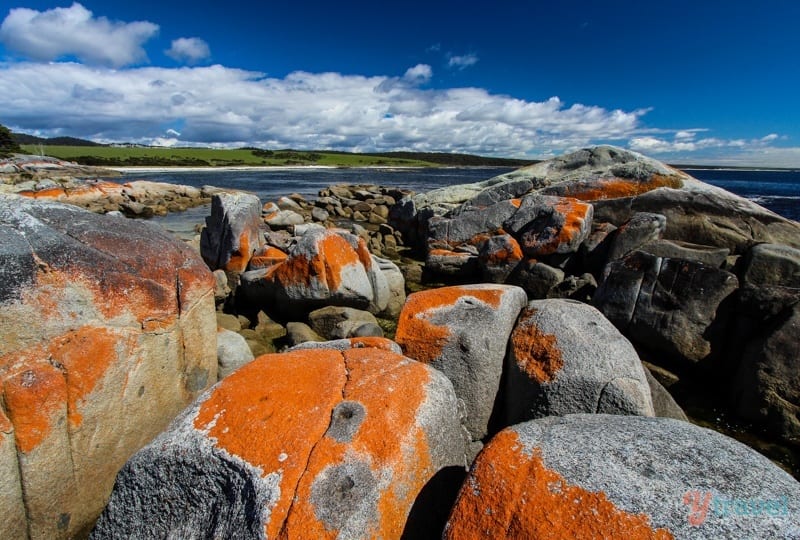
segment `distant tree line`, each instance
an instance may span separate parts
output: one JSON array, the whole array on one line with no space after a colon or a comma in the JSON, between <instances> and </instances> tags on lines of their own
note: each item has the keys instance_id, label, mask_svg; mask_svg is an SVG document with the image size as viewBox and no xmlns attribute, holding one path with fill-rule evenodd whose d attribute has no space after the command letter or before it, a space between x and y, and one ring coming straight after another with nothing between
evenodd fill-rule
<instances>
[{"instance_id":1,"label":"distant tree line","mask_svg":"<svg viewBox=\"0 0 800 540\"><path fill-rule=\"evenodd\" d=\"M20 145L42 145L65 146L85 146L89 147L106 146L106 145L83 139L71 137L65 137L43 138L32 135L19 133L13 133L12 135L15 141Z\"/></svg>"},{"instance_id":2,"label":"distant tree line","mask_svg":"<svg viewBox=\"0 0 800 540\"><path fill-rule=\"evenodd\" d=\"M530 165L538 162L540 160L525 160L521 159L488 157L468 154L464 154L437 152L422 152L396 151L394 152L372 153L364 153L365 156L425 161L442 165L457 166L483 166L516 167ZM329 153L340 154L347 154L347 152L330 151Z\"/></svg>"}]
</instances>

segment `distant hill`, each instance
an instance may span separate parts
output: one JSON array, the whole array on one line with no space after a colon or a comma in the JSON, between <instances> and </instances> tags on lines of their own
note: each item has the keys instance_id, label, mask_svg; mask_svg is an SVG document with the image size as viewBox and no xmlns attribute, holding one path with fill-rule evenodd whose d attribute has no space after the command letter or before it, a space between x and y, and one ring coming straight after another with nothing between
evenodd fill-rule
<instances>
[{"instance_id":1,"label":"distant hill","mask_svg":"<svg viewBox=\"0 0 800 540\"><path fill-rule=\"evenodd\" d=\"M90 147L107 146L102 144L87 140L71 137L65 137L43 138L32 135L20 133L12 133L12 138L20 145L39 145L39 144L47 146L77 146Z\"/></svg>"}]
</instances>

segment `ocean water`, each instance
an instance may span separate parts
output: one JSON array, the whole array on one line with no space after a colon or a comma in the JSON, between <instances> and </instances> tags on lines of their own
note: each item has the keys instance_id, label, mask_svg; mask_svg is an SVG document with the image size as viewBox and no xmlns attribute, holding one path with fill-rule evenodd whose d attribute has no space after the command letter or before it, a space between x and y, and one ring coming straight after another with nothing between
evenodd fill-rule
<instances>
[{"instance_id":1,"label":"ocean water","mask_svg":"<svg viewBox=\"0 0 800 540\"><path fill-rule=\"evenodd\" d=\"M451 168L419 169L397 168L371 169L289 169L267 170L226 170L150 172L125 173L122 182L143 179L202 187L206 185L245 190L258 194L263 203L296 192L308 197L316 196L319 190L332 184L345 183L357 184L364 183L392 186L422 192L444 186L480 181L513 170L509 168ZM788 218L800 221L800 170L771 171L715 169L686 169L687 173L701 180L748 198L769 209ZM200 207L180 213L153 219L172 232L182 235L191 233L195 225L202 222L209 212L208 207Z\"/></svg>"},{"instance_id":2,"label":"ocean water","mask_svg":"<svg viewBox=\"0 0 800 540\"><path fill-rule=\"evenodd\" d=\"M763 171L759 170L697 169L688 169L684 171L700 180L747 198L785 217L795 220L800 222L800 170Z\"/></svg>"}]
</instances>

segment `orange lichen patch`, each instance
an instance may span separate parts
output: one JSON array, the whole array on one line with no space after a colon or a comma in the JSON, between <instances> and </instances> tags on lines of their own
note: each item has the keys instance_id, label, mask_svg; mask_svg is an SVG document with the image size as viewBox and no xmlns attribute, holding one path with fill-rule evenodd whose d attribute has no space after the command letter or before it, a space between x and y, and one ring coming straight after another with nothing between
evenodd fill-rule
<instances>
[{"instance_id":1,"label":"orange lichen patch","mask_svg":"<svg viewBox=\"0 0 800 540\"><path fill-rule=\"evenodd\" d=\"M536 309L525 309L520 317L520 321L512 333L511 338L511 344L517 366L532 379L540 383L552 382L563 367L564 362L555 336L541 332L537 326L531 322L531 317L536 313Z\"/></svg>"},{"instance_id":2,"label":"orange lichen patch","mask_svg":"<svg viewBox=\"0 0 800 540\"><path fill-rule=\"evenodd\" d=\"M65 367L68 397L67 406L68 419L72 427L81 425L82 419L79 408L104 376L111 365L120 359L128 357L128 351L134 346L134 339L132 335L125 336L108 328L87 326L53 340L49 346L49 352L52 358Z\"/></svg>"},{"instance_id":3,"label":"orange lichen patch","mask_svg":"<svg viewBox=\"0 0 800 540\"><path fill-rule=\"evenodd\" d=\"M395 344L394 342L386 338L378 337L357 337L353 338L349 338L352 348L374 348L388 351L392 351Z\"/></svg>"},{"instance_id":4,"label":"orange lichen patch","mask_svg":"<svg viewBox=\"0 0 800 540\"><path fill-rule=\"evenodd\" d=\"M249 262L249 268L252 269L267 268L287 259L288 255L279 249L271 246L269 246L261 251L257 251L251 258Z\"/></svg>"},{"instance_id":5,"label":"orange lichen patch","mask_svg":"<svg viewBox=\"0 0 800 540\"><path fill-rule=\"evenodd\" d=\"M172 290L151 280L136 275L111 271L106 272L77 268L72 272L68 271L64 272L47 269L37 273L37 286L23 293L23 300L26 304L37 306L44 320L63 320L68 314L62 313L62 301L67 290L81 288L91 295L92 304L104 317L111 319L127 313L131 314L141 323L148 321L169 321L178 311L178 300L173 279Z\"/></svg>"},{"instance_id":6,"label":"orange lichen patch","mask_svg":"<svg viewBox=\"0 0 800 540\"><path fill-rule=\"evenodd\" d=\"M250 245L250 237L248 231L244 231L239 237L238 247L231 255L229 260L223 268L228 271L238 272L242 272L246 269L252 255L252 251Z\"/></svg>"},{"instance_id":7,"label":"orange lichen patch","mask_svg":"<svg viewBox=\"0 0 800 540\"><path fill-rule=\"evenodd\" d=\"M565 216L565 221L558 235L558 244L568 243L587 229L587 217L592 210L592 205L574 199L566 198L562 198L559 202L554 205L554 210Z\"/></svg>"},{"instance_id":8,"label":"orange lichen patch","mask_svg":"<svg viewBox=\"0 0 800 540\"><path fill-rule=\"evenodd\" d=\"M178 268L177 272L178 276L178 293L180 305L180 312L184 313L191 309L199 299L214 288L214 276L205 264L193 264L185 267Z\"/></svg>"},{"instance_id":9,"label":"orange lichen patch","mask_svg":"<svg viewBox=\"0 0 800 540\"><path fill-rule=\"evenodd\" d=\"M430 378L428 369L397 354L373 349L352 349L343 353L348 373L348 381L341 400L359 403L364 411L364 418L350 441L339 441L329 435L322 439L312 452L306 473L298 486L296 498L281 538L336 538L340 531L323 522L312 500L312 491L314 484L325 470L354 460L367 463L373 478L378 483L375 504L377 523L362 536L373 538L400 538L409 512L418 493L434 473L425 433L417 423L418 410L425 401L427 384Z\"/></svg>"},{"instance_id":10,"label":"orange lichen patch","mask_svg":"<svg viewBox=\"0 0 800 540\"><path fill-rule=\"evenodd\" d=\"M517 208L519 208L521 205L522 200L518 198L515 198L510 200L511 204Z\"/></svg>"},{"instance_id":11,"label":"orange lichen patch","mask_svg":"<svg viewBox=\"0 0 800 540\"><path fill-rule=\"evenodd\" d=\"M66 196L66 191L64 188L56 187L36 191L28 190L21 191L17 193L18 195L36 199L58 199Z\"/></svg>"},{"instance_id":12,"label":"orange lichen patch","mask_svg":"<svg viewBox=\"0 0 800 540\"><path fill-rule=\"evenodd\" d=\"M454 257L468 257L471 256L467 253L455 252L450 250L442 249L433 249L428 252L429 256Z\"/></svg>"},{"instance_id":13,"label":"orange lichen patch","mask_svg":"<svg viewBox=\"0 0 800 540\"><path fill-rule=\"evenodd\" d=\"M346 378L345 368L341 352L321 349L263 355L223 380L201 406L194 421L194 428L207 432L217 446L253 465L261 468L265 476L276 471L281 471L280 488L281 497L271 510L270 520L265 526L267 537L274 538L279 533L293 500L296 486L306 467L310 452L328 428L331 410L341 400Z\"/></svg>"},{"instance_id":14,"label":"orange lichen patch","mask_svg":"<svg viewBox=\"0 0 800 540\"><path fill-rule=\"evenodd\" d=\"M492 265L499 265L509 263L515 263L523 259L524 255L518 242L514 238L509 236L507 239L507 245L502 248L490 252L484 259L484 261Z\"/></svg>"},{"instance_id":15,"label":"orange lichen patch","mask_svg":"<svg viewBox=\"0 0 800 540\"><path fill-rule=\"evenodd\" d=\"M455 305L458 300L465 297L472 297L495 308L499 307L504 291L499 288L481 288L481 286L451 286L413 293L407 299L399 318L395 337L395 341L400 345L406 355L421 362L430 363L440 357L450 335L450 328L432 323L430 319L437 310Z\"/></svg>"},{"instance_id":16,"label":"orange lichen patch","mask_svg":"<svg viewBox=\"0 0 800 540\"><path fill-rule=\"evenodd\" d=\"M356 251L357 253L358 259L362 264L366 270L370 270L372 266L372 258L366 243L363 238L359 237Z\"/></svg>"},{"instance_id":17,"label":"orange lichen patch","mask_svg":"<svg viewBox=\"0 0 800 540\"><path fill-rule=\"evenodd\" d=\"M67 385L63 375L56 367L40 362L10 376L4 380L4 399L8 416L14 427L17 448L20 452L29 453L37 447L47 438L59 416L66 413L67 393Z\"/></svg>"},{"instance_id":18,"label":"orange lichen patch","mask_svg":"<svg viewBox=\"0 0 800 540\"><path fill-rule=\"evenodd\" d=\"M313 278L325 284L330 291L334 292L338 290L342 282L342 271L346 266L360 263L357 253L345 239L335 234L330 234L323 237L319 242L317 253L309 259L306 255L300 254L288 258L282 263L271 268L266 275L266 279L273 279L286 286L296 284L311 285Z\"/></svg>"},{"instance_id":19,"label":"orange lichen patch","mask_svg":"<svg viewBox=\"0 0 800 540\"><path fill-rule=\"evenodd\" d=\"M680 188L684 185L682 180L677 176L655 174L647 181L616 178L610 178L600 179L592 183L580 183L568 186L563 194L580 200L589 201L618 198L635 196L661 187Z\"/></svg>"},{"instance_id":20,"label":"orange lichen patch","mask_svg":"<svg viewBox=\"0 0 800 540\"><path fill-rule=\"evenodd\" d=\"M603 492L591 492L579 486L573 485L557 472L546 468L538 448L527 454L515 431L508 429L498 434L480 454L469 477L461 489L447 526L444 537L450 539L476 538L541 539L584 538L669 539L674 537L667 529L653 529L646 514L632 514L616 507Z\"/></svg>"},{"instance_id":21,"label":"orange lichen patch","mask_svg":"<svg viewBox=\"0 0 800 540\"><path fill-rule=\"evenodd\" d=\"M0 409L0 435L10 434L13 429L13 425L6 415L1 406ZM0 441L2 440L0 437Z\"/></svg>"}]
</instances>

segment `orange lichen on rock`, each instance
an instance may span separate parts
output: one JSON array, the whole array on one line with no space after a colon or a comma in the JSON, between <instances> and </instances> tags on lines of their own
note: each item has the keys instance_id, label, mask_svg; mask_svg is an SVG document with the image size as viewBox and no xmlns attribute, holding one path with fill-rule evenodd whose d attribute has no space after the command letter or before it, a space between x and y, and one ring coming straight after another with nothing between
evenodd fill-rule
<instances>
[{"instance_id":1,"label":"orange lichen on rock","mask_svg":"<svg viewBox=\"0 0 800 540\"><path fill-rule=\"evenodd\" d=\"M564 362L555 336L541 332L536 325L530 321L530 317L537 312L533 309L525 309L520 317L520 321L512 333L511 338L512 350L518 367L533 380L541 383L552 382L563 367Z\"/></svg>"},{"instance_id":2,"label":"orange lichen on rock","mask_svg":"<svg viewBox=\"0 0 800 540\"><path fill-rule=\"evenodd\" d=\"M364 238L358 237L356 250L358 259L362 264L366 270L370 270L372 266L372 257Z\"/></svg>"},{"instance_id":3,"label":"orange lichen on rock","mask_svg":"<svg viewBox=\"0 0 800 540\"><path fill-rule=\"evenodd\" d=\"M19 400L31 395L32 390L21 393L19 380L27 383L21 387L32 389L45 388L38 395L43 398L42 409L47 414L49 397L43 394L53 391L54 396L61 396L56 400L58 409L66 405L66 412L71 427L79 427L83 419L79 409L108 371L109 367L120 358L126 357L134 345L135 337L110 328L86 326L53 338L47 344L29 348L23 352L7 354L0 358L0 370L4 371L6 393L10 389L14 395L5 397L8 408L23 406L22 412L28 405ZM35 432L42 435L38 438L31 435L32 431L23 429L23 441L28 451L40 443L45 437L48 430L44 429L44 422L39 418ZM10 412L16 430L18 420L30 417L30 413Z\"/></svg>"},{"instance_id":4,"label":"orange lichen on rock","mask_svg":"<svg viewBox=\"0 0 800 540\"><path fill-rule=\"evenodd\" d=\"M561 214L565 217L565 221L558 234L557 245L568 243L587 229L587 216L594 212L591 205L572 198L562 198L554 207L555 211Z\"/></svg>"},{"instance_id":5,"label":"orange lichen on rock","mask_svg":"<svg viewBox=\"0 0 800 540\"><path fill-rule=\"evenodd\" d=\"M268 268L287 259L288 255L279 249L271 246L268 246L261 251L256 251L249 261L248 268L251 269Z\"/></svg>"},{"instance_id":6,"label":"orange lichen on rock","mask_svg":"<svg viewBox=\"0 0 800 540\"><path fill-rule=\"evenodd\" d=\"M522 250L518 242L514 238L509 236L507 246L504 248L494 250L488 253L485 259L486 262L493 265L498 265L508 263L514 263L523 259L524 257Z\"/></svg>"},{"instance_id":7,"label":"orange lichen on rock","mask_svg":"<svg viewBox=\"0 0 800 540\"><path fill-rule=\"evenodd\" d=\"M119 359L127 357L134 344L134 337L121 334L109 328L88 326L52 340L49 346L49 355L65 368L68 397L67 412L70 425L76 427L82 423L82 416L79 411L79 406L95 388L113 363Z\"/></svg>"},{"instance_id":8,"label":"orange lichen on rock","mask_svg":"<svg viewBox=\"0 0 800 540\"><path fill-rule=\"evenodd\" d=\"M361 475L352 475L342 479L346 484L329 486L338 491L329 495L347 497L350 488L374 500L367 500L375 520L372 530L362 531L358 536L376 538L401 538L408 514L418 493L434 473L425 433L417 422L418 410L425 400L430 374L427 368L394 353L372 349L352 349L343 353L348 373L348 381L341 396L343 403L356 404L363 416L349 440L342 440L328 434L315 447L309 459L306 473L298 486L293 506L281 538L336 538L340 532L332 521L324 500L315 500L314 491L329 482L331 469L342 465L361 470ZM367 482L371 487L355 484L351 482ZM361 499L352 501L364 508Z\"/></svg>"},{"instance_id":9,"label":"orange lichen on rock","mask_svg":"<svg viewBox=\"0 0 800 540\"><path fill-rule=\"evenodd\" d=\"M515 199L510 199L511 204L517 208L519 208L521 205L522 200L518 198L513 198Z\"/></svg>"},{"instance_id":10,"label":"orange lichen on rock","mask_svg":"<svg viewBox=\"0 0 800 540\"><path fill-rule=\"evenodd\" d=\"M677 176L653 174L651 178L645 181L620 178L606 178L600 179L593 183L577 183L573 185L567 186L563 195L586 201L591 201L636 196L661 187L666 187L678 189L683 186L682 180Z\"/></svg>"},{"instance_id":11,"label":"orange lichen on rock","mask_svg":"<svg viewBox=\"0 0 800 540\"><path fill-rule=\"evenodd\" d=\"M435 324L430 320L437 310L454 305L460 298L471 297L494 307L499 307L504 291L497 288L482 288L478 286L452 286L417 292L409 296L399 317L395 339L408 357L428 364L440 357L450 335L450 329L446 326Z\"/></svg>"},{"instance_id":12,"label":"orange lichen on rock","mask_svg":"<svg viewBox=\"0 0 800 540\"><path fill-rule=\"evenodd\" d=\"M65 197L67 193L65 189L60 187L53 187L36 191L26 190L18 192L17 194L23 196L36 199L59 199Z\"/></svg>"},{"instance_id":13,"label":"orange lichen on rock","mask_svg":"<svg viewBox=\"0 0 800 540\"><path fill-rule=\"evenodd\" d=\"M273 538L277 536L289 511L297 484L306 468L309 454L328 428L330 417L329 413L342 398L342 390L346 381L346 372L341 352L320 349L262 356L225 378L201 406L194 421L194 428L208 433L218 447L263 470L265 475L273 471L281 471L280 488L281 497L272 509L270 521L265 525L267 537Z\"/></svg>"},{"instance_id":14,"label":"orange lichen on rock","mask_svg":"<svg viewBox=\"0 0 800 540\"><path fill-rule=\"evenodd\" d=\"M337 291L342 284L342 271L346 266L360 264L359 256L347 240L336 234L328 234L320 239L316 254L310 258L303 254L294 255L282 263L273 267L268 271L267 278L276 280L286 286L290 286L294 284L311 285L313 278L325 284L331 292Z\"/></svg>"},{"instance_id":15,"label":"orange lichen on rock","mask_svg":"<svg viewBox=\"0 0 800 540\"><path fill-rule=\"evenodd\" d=\"M224 268L226 271L239 272L245 271L252 255L252 251L250 247L250 239L248 231L245 231L239 236L238 247L231 255L229 260L226 264Z\"/></svg>"},{"instance_id":16,"label":"orange lichen on rock","mask_svg":"<svg viewBox=\"0 0 800 540\"><path fill-rule=\"evenodd\" d=\"M666 540L674 537L667 529L654 529L646 515L630 513L618 508L603 492L592 492L570 483L556 471L547 468L538 449L527 452L515 431L508 429L499 433L487 446L479 456L457 499L446 528L444 537L448 539L481 538L504 538L513 539L614 538Z\"/></svg>"},{"instance_id":17,"label":"orange lichen on rock","mask_svg":"<svg viewBox=\"0 0 800 540\"><path fill-rule=\"evenodd\" d=\"M462 258L472 256L468 253L459 252L443 249L433 249L428 252L429 256L454 257L462 257Z\"/></svg>"},{"instance_id":18,"label":"orange lichen on rock","mask_svg":"<svg viewBox=\"0 0 800 540\"><path fill-rule=\"evenodd\" d=\"M64 376L56 367L41 361L6 378L4 382L4 400L8 416L15 429L16 444L19 452L30 453L47 438L59 416L66 413L67 395L67 386Z\"/></svg>"}]
</instances>

